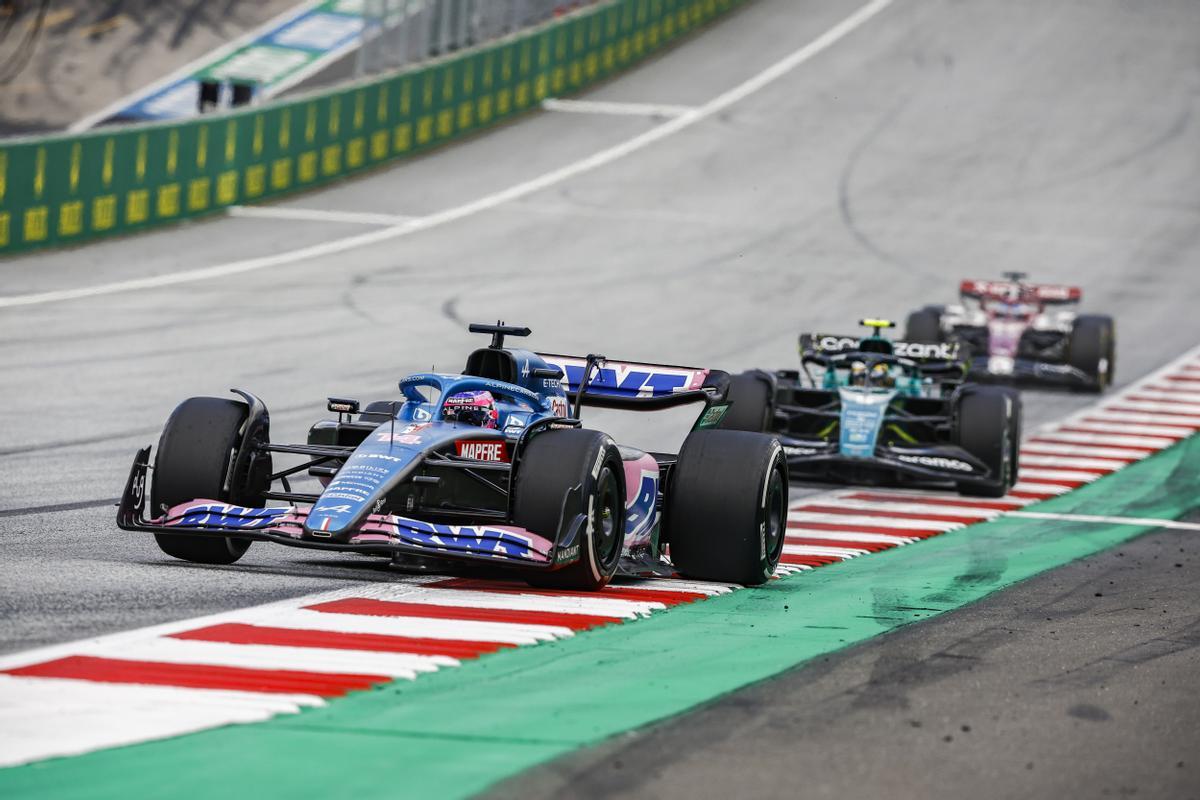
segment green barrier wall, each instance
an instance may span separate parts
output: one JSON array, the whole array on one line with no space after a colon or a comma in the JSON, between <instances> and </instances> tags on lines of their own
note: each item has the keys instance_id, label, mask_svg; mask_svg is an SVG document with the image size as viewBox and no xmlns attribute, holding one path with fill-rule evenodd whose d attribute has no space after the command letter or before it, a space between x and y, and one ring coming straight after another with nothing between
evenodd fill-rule
<instances>
[{"instance_id":1,"label":"green barrier wall","mask_svg":"<svg viewBox=\"0 0 1200 800\"><path fill-rule=\"evenodd\" d=\"M0 255L84 242L105 235L127 233L316 186L438 145L458 136L485 128L530 108L546 97L566 95L618 72L736 6L745 0L612 0L520 35L392 76L301 99L178 123L131 127L74 136L52 136L0 142Z\"/></svg>"}]
</instances>

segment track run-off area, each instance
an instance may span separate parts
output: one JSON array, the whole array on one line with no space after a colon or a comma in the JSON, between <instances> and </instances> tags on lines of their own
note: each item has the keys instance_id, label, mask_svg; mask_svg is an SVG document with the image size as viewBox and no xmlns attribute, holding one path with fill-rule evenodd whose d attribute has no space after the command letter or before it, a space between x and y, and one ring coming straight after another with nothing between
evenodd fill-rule
<instances>
[{"instance_id":1,"label":"track run-off area","mask_svg":"<svg viewBox=\"0 0 1200 800\"><path fill-rule=\"evenodd\" d=\"M1191 117L1196 101L1174 81L1196 80L1194 10L1173 2L1131 20L1119 3L997 8L987 2L755 2L660 58L586 95L591 107L562 106L413 162L243 215L1 264L0 358L11 408L30 407L1 443L13 476L0 508L0 532L11 555L0 568L0 793L7 797L234 796L252 784L293 796L467 796L562 755L687 711L824 655L954 611L1039 574L1167 526L1187 532L1200 494L1195 434L1200 417L1200 318L1194 316L1198 172ZM459 364L471 345L463 323L500 317L534 328L534 347L732 369L793 366L800 329L852 330L861 315L893 315L948 298L959 278L1006 268L1083 285L1087 307L1117 317L1119 386L1104 396L1028 391L1020 481L1009 497L984 501L945 492L850 488L796 490L778 579L753 589L676 580L623 581L593 595L531 590L522 584L449 576L403 576L378 565L256 546L235 568L199 568L162 558L150 539L116 531L111 506L136 447L150 442L180 399L242 385L268 400L275 435L299 439L332 393L389 396L402 373ZM618 423L617 438L639 445L661 434L653 414Z\"/></svg>"}]
</instances>

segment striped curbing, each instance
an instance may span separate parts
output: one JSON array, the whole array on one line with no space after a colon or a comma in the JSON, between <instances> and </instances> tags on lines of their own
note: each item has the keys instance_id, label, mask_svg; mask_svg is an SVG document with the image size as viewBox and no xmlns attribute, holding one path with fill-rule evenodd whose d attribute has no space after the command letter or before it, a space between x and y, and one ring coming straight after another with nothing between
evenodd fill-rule
<instances>
[{"instance_id":1,"label":"striped curbing","mask_svg":"<svg viewBox=\"0 0 1200 800\"><path fill-rule=\"evenodd\" d=\"M672 579L624 581L593 593L535 589L502 581L424 576L349 588L0 658L0 765L9 766L190 733L224 725L249 723L324 705L337 697L396 681L411 681L504 651L572 638L586 631L625 624L739 590L736 586ZM928 491L841 489L792 503L779 577L868 556L1029 511L1041 501L1061 496L1173 446L1200 427L1200 409L1189 391L1170 388L1200 378L1200 356L1194 354L1063 422L1040 430L1023 444L1021 480L1006 498L979 499Z\"/></svg>"}]
</instances>

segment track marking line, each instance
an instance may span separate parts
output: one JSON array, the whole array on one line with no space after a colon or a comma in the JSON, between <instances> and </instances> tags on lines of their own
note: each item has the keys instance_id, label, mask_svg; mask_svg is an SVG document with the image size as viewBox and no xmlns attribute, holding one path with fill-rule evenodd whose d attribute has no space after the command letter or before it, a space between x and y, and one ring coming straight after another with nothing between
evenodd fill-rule
<instances>
[{"instance_id":1,"label":"track marking line","mask_svg":"<svg viewBox=\"0 0 1200 800\"><path fill-rule=\"evenodd\" d=\"M672 118L696 111L695 107L678 105L576 100L548 98L540 104L545 111L600 115L633 116L643 116L657 118Z\"/></svg>"},{"instance_id":2,"label":"track marking line","mask_svg":"<svg viewBox=\"0 0 1200 800\"><path fill-rule=\"evenodd\" d=\"M402 226L411 223L415 218L406 216L361 212L335 211L312 209L289 208L273 206L231 206L226 210L227 216L236 218L289 220L315 222L332 222L384 226Z\"/></svg>"},{"instance_id":3,"label":"track marking line","mask_svg":"<svg viewBox=\"0 0 1200 800\"><path fill-rule=\"evenodd\" d=\"M582 159L508 188L404 224L282 252L169 274L76 288L0 297L0 308L44 304L158 288L232 276L340 253L406 236L468 218L551 187L619 160L666 139L718 113L763 89L826 50L868 22L893 4L896 0L873 0L804 46L757 74L702 105L634 137Z\"/></svg>"},{"instance_id":4,"label":"track marking line","mask_svg":"<svg viewBox=\"0 0 1200 800\"><path fill-rule=\"evenodd\" d=\"M1014 517L1032 519L1103 524L1115 524L1154 527L1193 531L1200 531L1200 523L1192 523L1149 518L1140 518L1057 513L1026 511L1014 511L1007 515Z\"/></svg>"}]
</instances>

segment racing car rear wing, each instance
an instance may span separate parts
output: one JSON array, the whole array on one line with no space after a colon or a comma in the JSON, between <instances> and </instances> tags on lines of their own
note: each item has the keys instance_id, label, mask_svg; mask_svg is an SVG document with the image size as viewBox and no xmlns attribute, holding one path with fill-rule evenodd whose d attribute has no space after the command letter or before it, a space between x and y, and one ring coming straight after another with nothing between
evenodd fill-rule
<instances>
[{"instance_id":1,"label":"racing car rear wing","mask_svg":"<svg viewBox=\"0 0 1200 800\"><path fill-rule=\"evenodd\" d=\"M937 362L950 362L959 360L959 344L955 342L927 343L890 340L878 340L888 342L892 348L894 356L921 364ZM802 354L812 354L824 356L840 355L858 352L873 352L862 346L862 338L829 334L813 333L800 335L800 349Z\"/></svg>"},{"instance_id":2,"label":"racing car rear wing","mask_svg":"<svg viewBox=\"0 0 1200 800\"><path fill-rule=\"evenodd\" d=\"M557 367L564 373L560 381L570 400L577 405L582 395L585 405L622 409L653 410L724 398L729 378L726 372L702 368L610 360L600 356L581 357L557 354L537 353L552 367ZM590 362L592 371L589 379L584 381Z\"/></svg>"},{"instance_id":3,"label":"racing car rear wing","mask_svg":"<svg viewBox=\"0 0 1200 800\"><path fill-rule=\"evenodd\" d=\"M1080 287L1074 286L1047 284L1027 284L1007 281L964 280L960 283L960 294L965 297L981 300L1033 299L1044 304L1057 304L1079 302L1082 298L1082 291Z\"/></svg>"}]
</instances>

